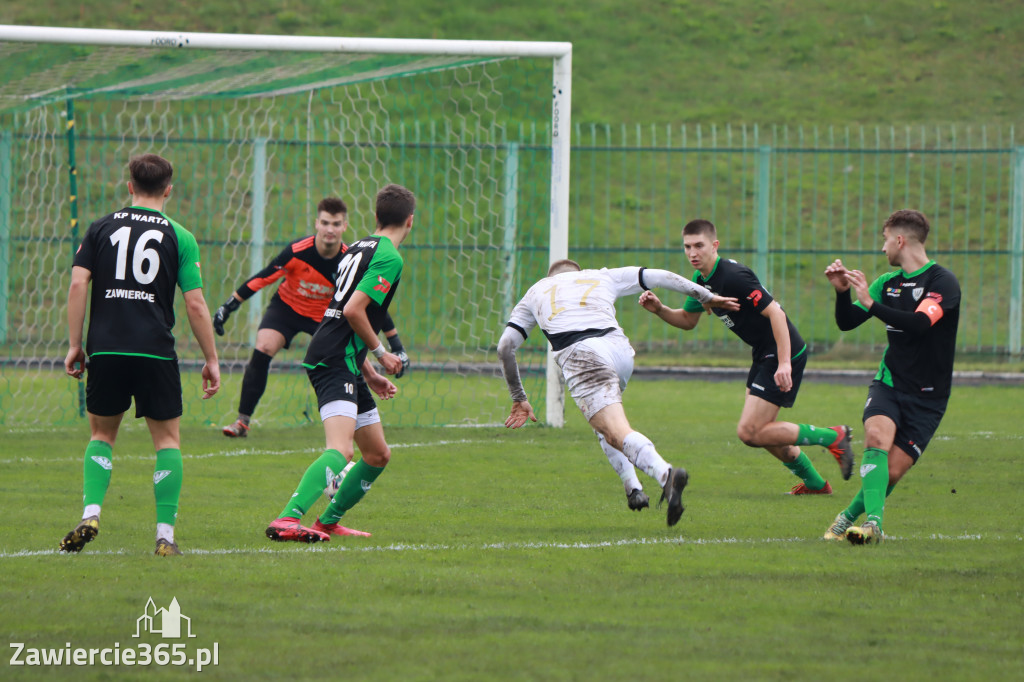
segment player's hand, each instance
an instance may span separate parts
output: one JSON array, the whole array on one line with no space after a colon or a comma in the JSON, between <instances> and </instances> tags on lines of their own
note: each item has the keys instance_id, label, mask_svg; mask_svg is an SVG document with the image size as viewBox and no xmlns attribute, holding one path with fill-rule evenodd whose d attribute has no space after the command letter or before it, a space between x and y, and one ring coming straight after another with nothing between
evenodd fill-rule
<instances>
[{"instance_id":1,"label":"player's hand","mask_svg":"<svg viewBox=\"0 0 1024 682\"><path fill-rule=\"evenodd\" d=\"M378 361L384 369L386 374L397 374L402 368L402 361L394 354L386 351L378 360Z\"/></svg>"},{"instance_id":2,"label":"player's hand","mask_svg":"<svg viewBox=\"0 0 1024 682\"><path fill-rule=\"evenodd\" d=\"M84 372L86 357L82 346L70 348L64 363L66 374L75 378L80 379Z\"/></svg>"},{"instance_id":3,"label":"player's hand","mask_svg":"<svg viewBox=\"0 0 1024 682\"><path fill-rule=\"evenodd\" d=\"M232 295L227 301L218 308L213 317L213 326L217 335L222 336L225 334L224 325L230 316L232 312L236 311L240 306L241 302Z\"/></svg>"},{"instance_id":4,"label":"player's hand","mask_svg":"<svg viewBox=\"0 0 1024 682\"><path fill-rule=\"evenodd\" d=\"M867 309L870 309L874 302L871 297L866 277L862 271L856 270L851 270L846 272L845 277L849 287L853 289L859 302Z\"/></svg>"},{"instance_id":5,"label":"player's hand","mask_svg":"<svg viewBox=\"0 0 1024 682\"><path fill-rule=\"evenodd\" d=\"M649 290L642 292L637 303L650 312L657 314L664 307L661 301L653 291Z\"/></svg>"},{"instance_id":6,"label":"player's hand","mask_svg":"<svg viewBox=\"0 0 1024 682\"><path fill-rule=\"evenodd\" d=\"M394 353L401 362L401 369L394 375L396 379L402 377L410 367L410 360L407 354L403 349Z\"/></svg>"},{"instance_id":7,"label":"player's hand","mask_svg":"<svg viewBox=\"0 0 1024 682\"><path fill-rule=\"evenodd\" d=\"M824 273L829 281L838 292L843 292L849 290L849 284L846 277L848 271L841 260L837 259L826 267Z\"/></svg>"},{"instance_id":8,"label":"player's hand","mask_svg":"<svg viewBox=\"0 0 1024 682\"><path fill-rule=\"evenodd\" d=\"M717 308L729 311L736 311L740 309L740 305L738 299L731 297L725 297L717 295L714 295L710 302L706 304L703 304L706 311L710 314L712 313L711 308Z\"/></svg>"},{"instance_id":9,"label":"player's hand","mask_svg":"<svg viewBox=\"0 0 1024 682\"><path fill-rule=\"evenodd\" d=\"M534 422L538 422L532 407L528 401L513 402L509 417L505 421L506 428L518 428L524 425L528 419Z\"/></svg>"},{"instance_id":10,"label":"player's hand","mask_svg":"<svg viewBox=\"0 0 1024 682\"><path fill-rule=\"evenodd\" d=\"M776 384L782 392L788 392L793 388L792 373L792 367L791 362L781 362L780 360L777 370L774 375L774 379Z\"/></svg>"},{"instance_id":11,"label":"player's hand","mask_svg":"<svg viewBox=\"0 0 1024 682\"><path fill-rule=\"evenodd\" d=\"M204 399L208 399L217 393L221 385L221 381L219 364L215 363L211 365L208 363L203 366L202 372Z\"/></svg>"},{"instance_id":12,"label":"player's hand","mask_svg":"<svg viewBox=\"0 0 1024 682\"><path fill-rule=\"evenodd\" d=\"M389 380L384 376L376 372L372 375L364 374L364 379L368 387L383 400L388 400L394 397L397 393L397 387Z\"/></svg>"}]
</instances>

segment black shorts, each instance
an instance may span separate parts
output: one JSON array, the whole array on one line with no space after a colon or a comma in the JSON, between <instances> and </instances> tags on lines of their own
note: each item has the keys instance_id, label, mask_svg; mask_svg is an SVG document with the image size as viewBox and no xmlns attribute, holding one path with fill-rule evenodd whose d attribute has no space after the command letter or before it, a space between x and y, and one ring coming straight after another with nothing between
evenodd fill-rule
<instances>
[{"instance_id":1,"label":"black shorts","mask_svg":"<svg viewBox=\"0 0 1024 682\"><path fill-rule=\"evenodd\" d=\"M277 331L283 335L285 339L284 348L289 348L292 340L298 333L303 332L312 335L319 326L319 322L298 313L284 302L280 297L275 294L267 308L259 325L258 329L271 329Z\"/></svg>"},{"instance_id":2,"label":"black shorts","mask_svg":"<svg viewBox=\"0 0 1024 682\"><path fill-rule=\"evenodd\" d=\"M316 394L318 402L318 409L331 402L341 400L355 403L357 407L357 414L363 414L371 411L377 407L372 392L361 375L355 375L346 369L320 366L314 369L307 369L307 374Z\"/></svg>"},{"instance_id":3,"label":"black shorts","mask_svg":"<svg viewBox=\"0 0 1024 682\"><path fill-rule=\"evenodd\" d=\"M777 358L771 358L754 362L748 374L746 386L750 389L750 394L784 408L789 408L794 405L806 365L809 352L805 351L791 360L792 368L791 376L793 385L789 392L782 392L775 382L774 375L778 368Z\"/></svg>"},{"instance_id":4,"label":"black shorts","mask_svg":"<svg viewBox=\"0 0 1024 682\"><path fill-rule=\"evenodd\" d=\"M145 417L162 421L182 416L182 395L179 369L177 359L166 360L140 356L118 355L94 355L89 358L87 365L86 404L88 412L98 416L115 416L127 411L134 397L136 408L136 418Z\"/></svg>"},{"instance_id":5,"label":"black shorts","mask_svg":"<svg viewBox=\"0 0 1024 682\"><path fill-rule=\"evenodd\" d=\"M940 398L927 398L899 391L875 379L870 386L863 414L864 421L873 416L881 415L890 418L897 426L894 443L910 456L916 462L923 452L937 429L948 405L948 397Z\"/></svg>"}]
</instances>

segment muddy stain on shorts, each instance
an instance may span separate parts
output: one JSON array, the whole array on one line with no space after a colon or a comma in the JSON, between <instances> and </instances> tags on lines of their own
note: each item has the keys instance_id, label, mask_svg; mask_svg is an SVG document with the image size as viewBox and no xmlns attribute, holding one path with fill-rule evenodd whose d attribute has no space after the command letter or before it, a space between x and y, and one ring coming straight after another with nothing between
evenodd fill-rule
<instances>
[{"instance_id":1,"label":"muddy stain on shorts","mask_svg":"<svg viewBox=\"0 0 1024 682\"><path fill-rule=\"evenodd\" d=\"M571 395L580 409L588 420L595 414L608 405L622 402L618 373L607 361L592 351L581 349L572 353L565 361L562 368Z\"/></svg>"}]
</instances>

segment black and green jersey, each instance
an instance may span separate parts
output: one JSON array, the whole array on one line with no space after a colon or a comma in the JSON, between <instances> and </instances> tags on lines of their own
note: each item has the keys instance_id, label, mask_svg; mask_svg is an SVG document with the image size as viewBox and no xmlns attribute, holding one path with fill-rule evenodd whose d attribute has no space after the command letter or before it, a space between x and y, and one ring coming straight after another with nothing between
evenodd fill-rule
<instances>
[{"instance_id":1,"label":"black and green jersey","mask_svg":"<svg viewBox=\"0 0 1024 682\"><path fill-rule=\"evenodd\" d=\"M87 355L109 354L140 355L164 359L175 359L175 342L172 332L175 320L173 307L175 287L180 287L183 292L202 287L198 245L193 235L161 212L145 208L129 207L103 217L91 224L74 258L73 265L89 269L92 281L89 324L86 348Z\"/></svg>"},{"instance_id":2,"label":"black and green jersey","mask_svg":"<svg viewBox=\"0 0 1024 682\"><path fill-rule=\"evenodd\" d=\"M873 315L886 323L888 345L884 353L876 379L902 392L934 397L948 397L951 387L961 295L959 282L952 272L930 260L925 266L912 273L905 273L902 269L879 276L868 288L874 304L868 312L859 301L852 304L849 290L837 296L836 317L841 329L851 329Z\"/></svg>"},{"instance_id":3,"label":"black and green jersey","mask_svg":"<svg viewBox=\"0 0 1024 682\"><path fill-rule=\"evenodd\" d=\"M694 272L693 280L719 296L737 298L741 308L737 311L728 311L718 308L711 308L715 315L734 333L752 348L752 357L756 362L777 356L777 347L770 320L762 314L774 300L751 269L733 260L719 257L714 268L706 279L699 271ZM787 321L790 337L791 358L795 358L805 352L806 344L787 315ZM704 312L701 303L693 297L687 297L683 309L688 312Z\"/></svg>"},{"instance_id":4,"label":"black and green jersey","mask_svg":"<svg viewBox=\"0 0 1024 682\"><path fill-rule=\"evenodd\" d=\"M338 266L335 292L309 345L303 364L307 369L318 366L345 367L358 376L367 351L365 344L352 329L342 312L353 292L358 290L369 296L371 302L367 308L367 316L374 331L379 332L385 320L388 308L398 286L403 267L403 260L393 243L387 237L371 235L351 244Z\"/></svg>"}]
</instances>

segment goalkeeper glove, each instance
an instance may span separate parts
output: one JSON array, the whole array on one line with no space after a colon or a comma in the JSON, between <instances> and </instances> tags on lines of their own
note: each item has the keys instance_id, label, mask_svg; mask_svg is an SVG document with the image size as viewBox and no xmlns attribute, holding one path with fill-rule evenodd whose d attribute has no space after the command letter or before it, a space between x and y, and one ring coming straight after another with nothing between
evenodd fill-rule
<instances>
[{"instance_id":1,"label":"goalkeeper glove","mask_svg":"<svg viewBox=\"0 0 1024 682\"><path fill-rule=\"evenodd\" d=\"M409 368L411 363L409 357L405 351L399 336L396 334L387 338L392 353L398 357L402 364L401 369L395 374L395 378L401 378Z\"/></svg>"},{"instance_id":2,"label":"goalkeeper glove","mask_svg":"<svg viewBox=\"0 0 1024 682\"><path fill-rule=\"evenodd\" d=\"M240 307L241 303L232 295L226 302L219 307L213 317L213 326L216 333L220 336L225 335L224 324L230 316L232 312L236 311Z\"/></svg>"}]
</instances>

